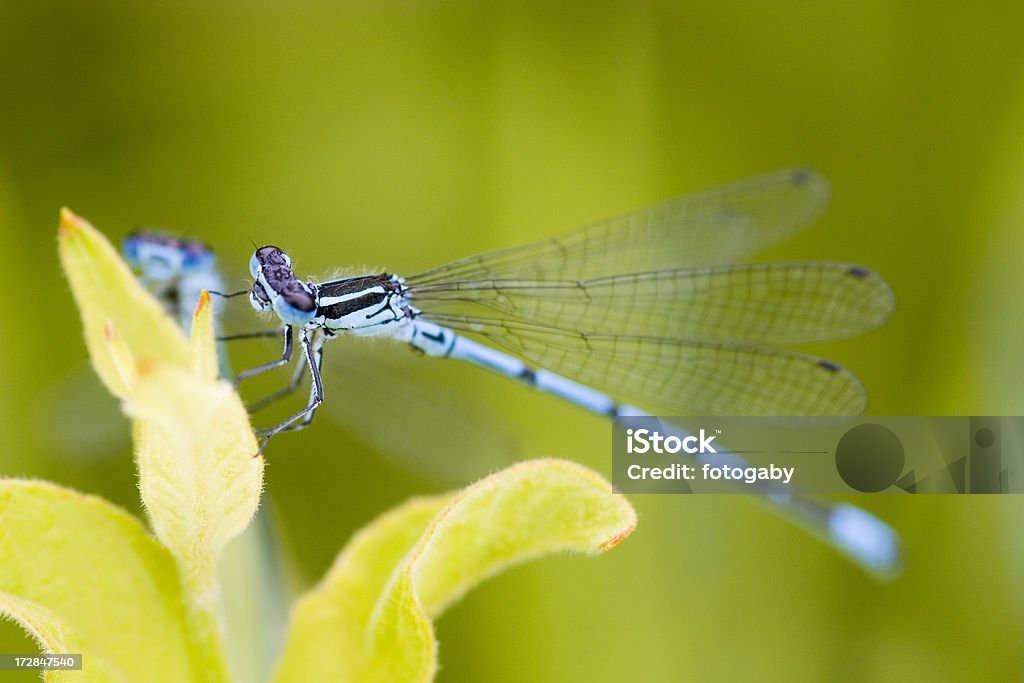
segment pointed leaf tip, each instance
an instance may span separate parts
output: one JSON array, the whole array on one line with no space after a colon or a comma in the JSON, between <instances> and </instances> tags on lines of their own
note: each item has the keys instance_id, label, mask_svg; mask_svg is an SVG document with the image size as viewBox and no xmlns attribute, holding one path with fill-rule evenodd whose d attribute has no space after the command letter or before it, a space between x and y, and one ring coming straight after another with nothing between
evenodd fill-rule
<instances>
[{"instance_id":1,"label":"pointed leaf tip","mask_svg":"<svg viewBox=\"0 0 1024 683\"><path fill-rule=\"evenodd\" d=\"M208 379L216 379L219 373L218 352L215 339L214 322L214 311L209 293L205 289L201 294L195 310L191 330L190 343L193 367L198 376Z\"/></svg>"},{"instance_id":2,"label":"pointed leaf tip","mask_svg":"<svg viewBox=\"0 0 1024 683\"><path fill-rule=\"evenodd\" d=\"M81 314L86 341L94 367L108 389L122 399L129 392L132 373L127 374L113 367L117 359L110 359L112 341L121 345L120 352L131 358L146 354L163 362L187 367L189 362L188 346L182 333L160 304L137 282L134 274L111 243L86 221L67 209L60 212L58 247L61 263ZM135 362L126 364L134 371Z\"/></svg>"},{"instance_id":3,"label":"pointed leaf tip","mask_svg":"<svg viewBox=\"0 0 1024 683\"><path fill-rule=\"evenodd\" d=\"M58 227L58 235L63 236L77 229L83 223L87 222L66 207L62 207L60 211L60 215Z\"/></svg>"},{"instance_id":4,"label":"pointed leaf tip","mask_svg":"<svg viewBox=\"0 0 1024 683\"><path fill-rule=\"evenodd\" d=\"M627 528L600 544L600 548L605 551L613 550L618 545L634 531L636 526L636 520L635 517Z\"/></svg>"},{"instance_id":5,"label":"pointed leaf tip","mask_svg":"<svg viewBox=\"0 0 1024 683\"><path fill-rule=\"evenodd\" d=\"M206 290L202 290L200 294L200 298L197 306L196 313L198 314L200 310L207 308L211 306L211 298L209 292Z\"/></svg>"}]
</instances>

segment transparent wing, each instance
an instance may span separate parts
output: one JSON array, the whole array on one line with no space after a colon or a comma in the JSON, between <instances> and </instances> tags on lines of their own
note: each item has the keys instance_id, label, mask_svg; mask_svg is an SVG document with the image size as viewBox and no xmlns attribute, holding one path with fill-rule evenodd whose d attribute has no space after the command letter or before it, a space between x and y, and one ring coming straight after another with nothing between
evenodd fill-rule
<instances>
[{"instance_id":1,"label":"transparent wing","mask_svg":"<svg viewBox=\"0 0 1024 683\"><path fill-rule=\"evenodd\" d=\"M431 316L435 321L463 332L477 334L532 363L657 414L736 415L795 415L838 416L860 414L867 406L867 395L862 385L850 372L831 362L810 355L767 348L645 337L592 334L568 335L559 330L509 321L453 316Z\"/></svg>"},{"instance_id":2,"label":"transparent wing","mask_svg":"<svg viewBox=\"0 0 1024 683\"><path fill-rule=\"evenodd\" d=\"M785 170L685 196L549 240L464 259L406 280L413 305L429 320L480 336L533 363L618 398L666 413L761 415L850 415L864 410L867 396L857 379L839 366L812 356L767 348L772 345L811 343L852 336L877 327L892 314L894 294L882 278L864 268L838 263L731 264L792 234L820 213L829 197L827 181L811 170Z\"/></svg>"},{"instance_id":3,"label":"transparent wing","mask_svg":"<svg viewBox=\"0 0 1024 683\"><path fill-rule=\"evenodd\" d=\"M477 319L533 323L577 335L581 333L666 338L708 343L765 345L811 343L854 336L881 325L892 313L895 296L883 278L861 267L838 263L771 263L678 269L607 277L584 281L525 281L493 279L417 286L410 290L410 299L428 318L440 321L439 316L466 316Z\"/></svg>"},{"instance_id":4,"label":"transparent wing","mask_svg":"<svg viewBox=\"0 0 1024 683\"><path fill-rule=\"evenodd\" d=\"M616 274L724 264L745 260L757 251L782 241L816 218L827 205L830 194L828 180L808 169L787 169L678 197L613 219L583 227L555 238L474 256L470 256L407 279L411 286L491 279L547 280L587 280Z\"/></svg>"},{"instance_id":5,"label":"transparent wing","mask_svg":"<svg viewBox=\"0 0 1024 683\"><path fill-rule=\"evenodd\" d=\"M507 424L489 411L485 404L457 391L453 384L450 364L430 363L407 347L384 340L341 338L325 346L324 372L329 378L324 390L330 396L320 408L333 422L396 464L430 480L449 486L478 478L515 462L520 443L510 432Z\"/></svg>"}]
</instances>

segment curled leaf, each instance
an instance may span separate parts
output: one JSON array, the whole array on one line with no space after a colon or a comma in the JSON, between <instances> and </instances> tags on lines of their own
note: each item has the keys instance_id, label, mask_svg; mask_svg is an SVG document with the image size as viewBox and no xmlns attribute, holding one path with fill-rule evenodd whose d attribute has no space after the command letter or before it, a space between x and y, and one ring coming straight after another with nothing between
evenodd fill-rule
<instances>
[{"instance_id":1,"label":"curled leaf","mask_svg":"<svg viewBox=\"0 0 1024 683\"><path fill-rule=\"evenodd\" d=\"M634 529L637 515L624 497L611 493L611 486L597 474L581 466L558 460L540 460L518 464L476 483L455 496L413 500L374 522L354 537L323 581L299 600L295 608L286 645L275 679L279 683L318 680L411 682L432 680L437 667L436 646L431 620L473 586L508 566L545 554L568 550L593 554L614 547Z\"/></svg>"},{"instance_id":2,"label":"curled leaf","mask_svg":"<svg viewBox=\"0 0 1024 683\"><path fill-rule=\"evenodd\" d=\"M83 653L83 672L50 672L61 680L177 682L202 679L196 676L199 654L189 631L174 563L168 552L147 534L135 518L104 501L44 482L0 479L0 614L8 614L25 627L48 653Z\"/></svg>"}]
</instances>

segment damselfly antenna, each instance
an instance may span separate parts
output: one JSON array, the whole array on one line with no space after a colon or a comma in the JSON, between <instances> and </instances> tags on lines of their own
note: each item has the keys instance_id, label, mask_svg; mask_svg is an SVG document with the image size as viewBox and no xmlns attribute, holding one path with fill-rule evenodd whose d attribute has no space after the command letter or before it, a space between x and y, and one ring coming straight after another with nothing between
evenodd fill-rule
<instances>
[{"instance_id":1,"label":"damselfly antenna","mask_svg":"<svg viewBox=\"0 0 1024 683\"><path fill-rule=\"evenodd\" d=\"M217 291L211 290L207 290L210 295L216 296L227 299L242 295L248 294L250 291L250 289L243 289L237 291L228 293L224 293Z\"/></svg>"}]
</instances>

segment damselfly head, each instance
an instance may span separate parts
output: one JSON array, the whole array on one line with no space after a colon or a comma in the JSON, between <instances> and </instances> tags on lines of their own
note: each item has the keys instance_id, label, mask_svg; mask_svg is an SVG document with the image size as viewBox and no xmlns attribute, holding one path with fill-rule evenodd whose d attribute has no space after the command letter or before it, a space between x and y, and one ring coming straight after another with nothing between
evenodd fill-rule
<instances>
[{"instance_id":1,"label":"damselfly head","mask_svg":"<svg viewBox=\"0 0 1024 683\"><path fill-rule=\"evenodd\" d=\"M138 230L126 236L122 243L122 252L126 261L145 278L155 281L161 281L175 279L192 273L211 272L215 266L215 257L211 249L204 243L198 240L172 237L162 233L150 230Z\"/></svg>"},{"instance_id":2,"label":"damselfly head","mask_svg":"<svg viewBox=\"0 0 1024 683\"><path fill-rule=\"evenodd\" d=\"M250 296L250 303L258 310L267 310L271 307L285 323L291 325L304 325L314 317L317 307L316 294L311 286L300 281L291 270L291 260L286 253L276 247L268 245L258 248L250 259L250 272L255 281Z\"/></svg>"},{"instance_id":3,"label":"damselfly head","mask_svg":"<svg viewBox=\"0 0 1024 683\"><path fill-rule=\"evenodd\" d=\"M212 270L215 266L215 256L212 250L204 243L200 241L191 239L179 240L179 242L183 256L183 267L189 271L201 271Z\"/></svg>"}]
</instances>

